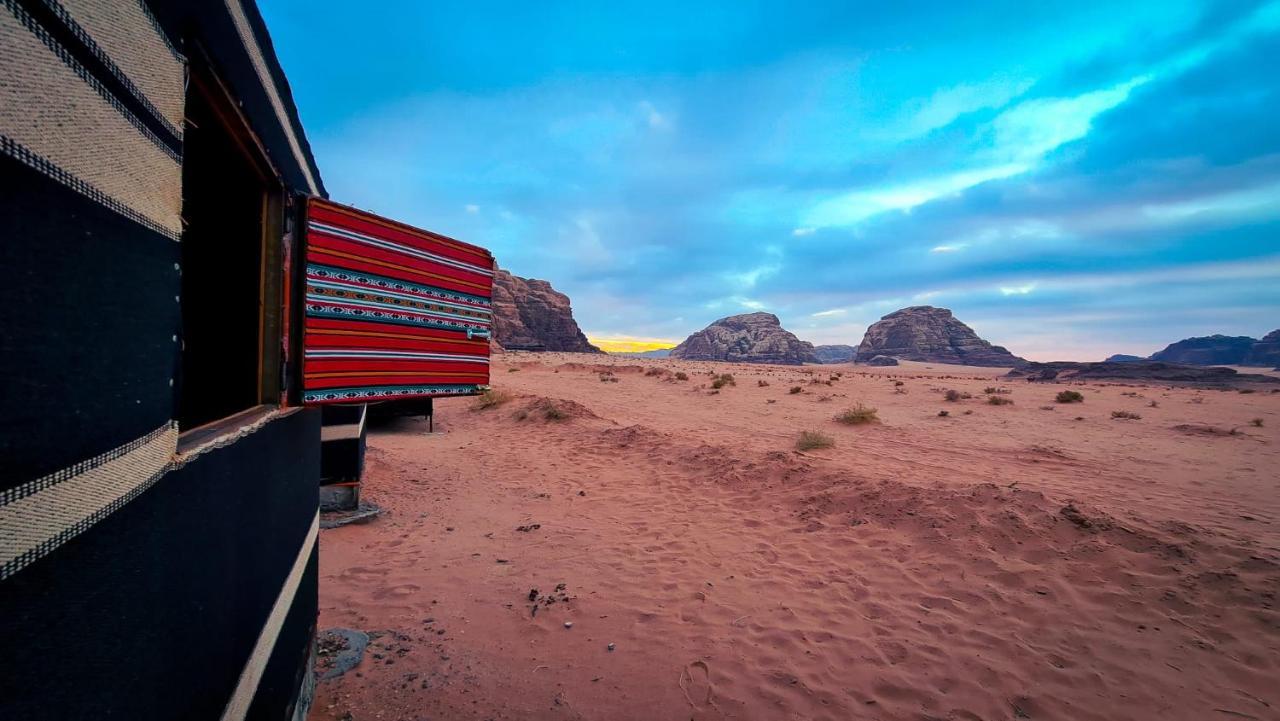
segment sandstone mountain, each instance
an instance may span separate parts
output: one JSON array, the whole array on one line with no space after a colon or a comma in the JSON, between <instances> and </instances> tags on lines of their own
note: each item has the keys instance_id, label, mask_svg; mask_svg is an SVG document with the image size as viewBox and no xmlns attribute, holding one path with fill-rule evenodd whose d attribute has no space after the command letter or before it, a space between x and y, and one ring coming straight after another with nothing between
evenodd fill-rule
<instances>
[{"instance_id":1,"label":"sandstone mountain","mask_svg":"<svg viewBox=\"0 0 1280 721\"><path fill-rule=\"evenodd\" d=\"M1143 357L1127 354L1115 354L1108 357L1103 361L1108 363L1115 362L1141 362L1149 359Z\"/></svg>"},{"instance_id":2,"label":"sandstone mountain","mask_svg":"<svg viewBox=\"0 0 1280 721\"><path fill-rule=\"evenodd\" d=\"M819 362L824 364L847 363L852 362L856 354L857 349L849 345L819 345L814 347L814 352Z\"/></svg>"},{"instance_id":3,"label":"sandstone mountain","mask_svg":"<svg viewBox=\"0 0 1280 721\"><path fill-rule=\"evenodd\" d=\"M891 356L899 359L951 364L997 367L1016 366L1026 362L1000 346L995 346L982 339L968 326L954 317L949 309L926 306L913 306L890 313L869 327L857 352L857 361L864 362L878 356Z\"/></svg>"},{"instance_id":4,"label":"sandstone mountain","mask_svg":"<svg viewBox=\"0 0 1280 721\"><path fill-rule=\"evenodd\" d=\"M1211 336L1188 338L1169 345L1164 349L1152 355L1149 360L1196 365L1232 365L1241 364L1250 353L1257 340L1246 336L1228 336L1216 334Z\"/></svg>"},{"instance_id":5,"label":"sandstone mountain","mask_svg":"<svg viewBox=\"0 0 1280 721\"><path fill-rule=\"evenodd\" d=\"M782 328L779 319L771 313L757 312L723 318L692 335L672 350L670 357L683 359L794 365L817 362L812 344L799 340L796 336Z\"/></svg>"},{"instance_id":6,"label":"sandstone mountain","mask_svg":"<svg viewBox=\"0 0 1280 721\"><path fill-rule=\"evenodd\" d=\"M1049 382L1078 381L1127 381L1167 383L1173 385L1232 388L1259 385L1274 386L1280 383L1280 378L1262 374L1239 373L1234 369L1145 360L1134 362L1074 362L1070 361L1040 362L1028 362L1006 374L1006 378L1021 378L1031 381Z\"/></svg>"},{"instance_id":7,"label":"sandstone mountain","mask_svg":"<svg viewBox=\"0 0 1280 721\"><path fill-rule=\"evenodd\" d=\"M494 339L505 349L597 353L602 352L590 344L573 317L569 297L555 290L548 281L520 278L502 269L495 273L492 303L494 318Z\"/></svg>"},{"instance_id":8,"label":"sandstone mountain","mask_svg":"<svg viewBox=\"0 0 1280 721\"><path fill-rule=\"evenodd\" d=\"M1243 365L1263 367L1280 367L1280 328L1269 333L1254 344L1243 362Z\"/></svg>"}]
</instances>

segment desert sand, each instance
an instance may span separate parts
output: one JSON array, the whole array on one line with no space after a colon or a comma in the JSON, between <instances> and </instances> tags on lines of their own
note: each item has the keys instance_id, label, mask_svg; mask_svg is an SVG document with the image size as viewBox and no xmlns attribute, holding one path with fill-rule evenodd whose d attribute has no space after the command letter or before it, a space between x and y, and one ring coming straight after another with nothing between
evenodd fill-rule
<instances>
[{"instance_id":1,"label":"desert sand","mask_svg":"<svg viewBox=\"0 0 1280 721\"><path fill-rule=\"evenodd\" d=\"M472 398L439 401L434 435L420 419L405 419L371 431L364 495L387 512L373 523L321 533L321 628L353 627L376 635L361 664L343 677L320 683L311 719L863 719L1209 720L1280 719L1280 394L1101 384L1074 386L1003 381L1000 369L908 364L895 368L754 366L557 354L507 354L496 359L492 384L511 400L480 411ZM878 422L846 426L832 417L859 402L877 408ZM796 439L806 429L828 434L834 447L797 452ZM1005 387L1011 405L988 405L987 386ZM735 383L712 393L711 373L732 373ZM1064 388L1082 392L1083 403L1054 403ZM947 389L974 397L947 403ZM1112 419L1117 410L1140 414L1140 419Z\"/></svg>"}]
</instances>

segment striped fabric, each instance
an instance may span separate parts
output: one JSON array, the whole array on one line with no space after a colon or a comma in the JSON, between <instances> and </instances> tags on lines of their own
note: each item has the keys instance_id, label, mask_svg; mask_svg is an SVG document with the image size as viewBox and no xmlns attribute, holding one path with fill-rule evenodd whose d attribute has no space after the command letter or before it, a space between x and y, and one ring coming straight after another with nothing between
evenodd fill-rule
<instances>
[{"instance_id":1,"label":"striped fabric","mask_svg":"<svg viewBox=\"0 0 1280 721\"><path fill-rule=\"evenodd\" d=\"M308 205L304 399L306 403L357 402L403 398L476 394L489 382L489 336L493 320L490 305L494 261L487 250L319 199L312 199Z\"/></svg>"}]
</instances>

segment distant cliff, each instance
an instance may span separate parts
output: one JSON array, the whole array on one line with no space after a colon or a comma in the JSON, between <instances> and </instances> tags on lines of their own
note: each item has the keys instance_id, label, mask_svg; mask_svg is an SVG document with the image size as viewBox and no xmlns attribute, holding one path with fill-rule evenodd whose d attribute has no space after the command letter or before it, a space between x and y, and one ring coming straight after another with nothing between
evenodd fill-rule
<instances>
[{"instance_id":1,"label":"distant cliff","mask_svg":"<svg viewBox=\"0 0 1280 721\"><path fill-rule=\"evenodd\" d=\"M691 335L671 352L670 357L682 359L795 365L817 362L813 345L804 341L782 328L777 316L762 311L719 319L706 328Z\"/></svg>"},{"instance_id":2,"label":"distant cliff","mask_svg":"<svg viewBox=\"0 0 1280 721\"><path fill-rule=\"evenodd\" d=\"M1197 365L1240 365L1250 354L1257 340L1244 336L1228 336L1216 334L1209 336L1188 338L1169 345L1164 349L1151 355L1150 360L1157 361Z\"/></svg>"},{"instance_id":3,"label":"distant cliff","mask_svg":"<svg viewBox=\"0 0 1280 721\"><path fill-rule=\"evenodd\" d=\"M971 328L954 317L949 309L930 306L916 306L901 309L887 315L869 327L857 352L857 362L866 362L877 356L886 356L906 360L978 366L1003 367L1016 366L1025 362L1002 347L993 345L979 337Z\"/></svg>"},{"instance_id":4,"label":"distant cliff","mask_svg":"<svg viewBox=\"0 0 1280 721\"><path fill-rule=\"evenodd\" d=\"M522 278L500 269L495 275L492 302L494 317L494 334L496 342L506 350L529 350L596 353L602 352L589 343L574 319L569 297L555 290L548 281Z\"/></svg>"},{"instance_id":5,"label":"distant cliff","mask_svg":"<svg viewBox=\"0 0 1280 721\"><path fill-rule=\"evenodd\" d=\"M836 344L838 345L821 345L815 346L814 351L815 355L820 363L828 364L847 363L853 362L858 350L853 346Z\"/></svg>"}]
</instances>

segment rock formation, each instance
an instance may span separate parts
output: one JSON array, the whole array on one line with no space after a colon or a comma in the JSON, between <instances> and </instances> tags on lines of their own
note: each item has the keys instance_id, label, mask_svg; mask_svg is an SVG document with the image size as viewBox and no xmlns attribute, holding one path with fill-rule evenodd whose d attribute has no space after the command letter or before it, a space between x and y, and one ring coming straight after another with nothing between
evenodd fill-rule
<instances>
[{"instance_id":1,"label":"rock formation","mask_svg":"<svg viewBox=\"0 0 1280 721\"><path fill-rule=\"evenodd\" d=\"M494 318L494 338L505 350L535 350L597 353L602 352L590 344L573 318L569 297L555 290L548 281L520 278L502 269L495 273L492 303Z\"/></svg>"},{"instance_id":2,"label":"rock formation","mask_svg":"<svg viewBox=\"0 0 1280 721\"><path fill-rule=\"evenodd\" d=\"M869 327L857 352L857 361L863 362L881 355L907 360L980 366L1016 366L1025 362L1000 346L995 346L982 339L969 327L954 317L949 309L926 306L913 306L890 313Z\"/></svg>"},{"instance_id":3,"label":"rock formation","mask_svg":"<svg viewBox=\"0 0 1280 721\"><path fill-rule=\"evenodd\" d=\"M1252 346L1249 353L1243 361L1242 365L1262 367L1273 367L1280 366L1280 328L1267 334Z\"/></svg>"},{"instance_id":4,"label":"rock formation","mask_svg":"<svg viewBox=\"0 0 1280 721\"><path fill-rule=\"evenodd\" d=\"M1030 362L1010 371L1005 377L1012 378L1024 378L1030 381L1124 381L1160 382L1178 385L1216 387L1239 387L1260 384L1272 385L1280 384L1280 378L1261 374L1238 373L1235 369L1171 363L1145 360L1136 362L1083 362L1061 361L1044 363Z\"/></svg>"},{"instance_id":5,"label":"rock formation","mask_svg":"<svg viewBox=\"0 0 1280 721\"><path fill-rule=\"evenodd\" d=\"M814 347L814 351L819 363L829 364L842 363L851 363L856 355L857 348L849 345L819 345Z\"/></svg>"},{"instance_id":6,"label":"rock formation","mask_svg":"<svg viewBox=\"0 0 1280 721\"><path fill-rule=\"evenodd\" d=\"M899 361L895 358L891 356L881 355L877 355L864 362L866 365L873 366L895 366L899 365Z\"/></svg>"},{"instance_id":7,"label":"rock formation","mask_svg":"<svg viewBox=\"0 0 1280 721\"><path fill-rule=\"evenodd\" d=\"M1106 358L1104 362L1139 362L1147 360L1147 358L1126 354L1115 354Z\"/></svg>"},{"instance_id":8,"label":"rock formation","mask_svg":"<svg viewBox=\"0 0 1280 721\"><path fill-rule=\"evenodd\" d=\"M1188 338L1169 345L1164 349L1151 355L1150 360L1157 361L1197 365L1233 365L1242 363L1248 355L1257 341L1252 338L1244 336L1227 336L1215 334L1211 336Z\"/></svg>"},{"instance_id":9,"label":"rock formation","mask_svg":"<svg viewBox=\"0 0 1280 721\"><path fill-rule=\"evenodd\" d=\"M670 357L682 359L795 365L817 362L813 345L803 341L781 327L779 319L771 313L758 312L723 318L692 335L672 350Z\"/></svg>"}]
</instances>

